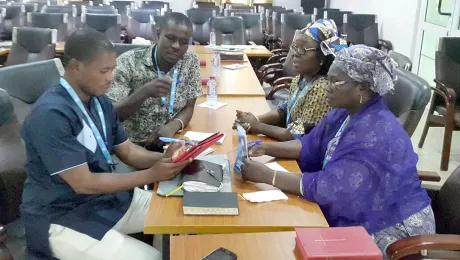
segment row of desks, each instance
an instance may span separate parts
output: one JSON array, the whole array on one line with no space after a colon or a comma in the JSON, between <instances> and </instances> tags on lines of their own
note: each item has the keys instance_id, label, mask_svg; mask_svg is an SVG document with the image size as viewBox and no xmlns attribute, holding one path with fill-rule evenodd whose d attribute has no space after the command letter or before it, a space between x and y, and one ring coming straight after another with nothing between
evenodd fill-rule
<instances>
[{"instance_id":1,"label":"row of desks","mask_svg":"<svg viewBox=\"0 0 460 260\"><path fill-rule=\"evenodd\" d=\"M239 199L239 216L184 216L182 208L182 198L173 197L167 198L158 196L155 188L144 226L144 234L180 234L171 238L171 259L199 259L219 247L225 247L236 253L239 259L298 259L297 253L293 252L295 244L293 232L281 232L284 231L293 231L295 227L328 227L328 224L319 206L300 197L288 194L289 200L257 204ZM270 110L259 82L249 62L248 68L237 70L221 69L218 89L219 101L228 104L217 110L195 107L194 115L188 127L183 131L214 132L219 131L226 134L226 139L222 145L213 145L214 154L227 154L232 169L236 156L236 150L238 142L236 133L232 128L233 122L236 117L236 110L250 111L257 115L265 113ZM236 173L232 173L232 191L240 194L268 188L271 186L246 182ZM202 79L211 76L211 54L205 52L204 46L196 49L200 60L206 60L206 66L201 67ZM300 170L295 160L278 160L277 162L290 172L300 174ZM261 139L265 142L273 142L268 138L249 135L248 140ZM273 244L284 239L290 239L285 243L267 250ZM197 105L205 102L206 96L198 97ZM191 237L185 234L198 234ZM222 234L220 235L202 235L204 234ZM256 254L264 250L263 254ZM262 238L265 242L261 245Z\"/></svg>"}]
</instances>

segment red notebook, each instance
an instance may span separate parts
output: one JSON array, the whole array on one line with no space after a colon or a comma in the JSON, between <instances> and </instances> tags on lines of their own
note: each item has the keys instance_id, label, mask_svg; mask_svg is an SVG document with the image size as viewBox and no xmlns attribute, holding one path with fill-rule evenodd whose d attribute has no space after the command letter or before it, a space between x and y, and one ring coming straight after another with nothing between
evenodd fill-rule
<instances>
[{"instance_id":1,"label":"red notebook","mask_svg":"<svg viewBox=\"0 0 460 260\"><path fill-rule=\"evenodd\" d=\"M295 230L297 235L296 240L298 250L301 252L304 260L328 260L332 259L337 260L351 260L355 259L364 260L383 260L383 255L367 231L362 227L338 227L336 228L296 228Z\"/></svg>"},{"instance_id":2,"label":"red notebook","mask_svg":"<svg viewBox=\"0 0 460 260\"><path fill-rule=\"evenodd\" d=\"M181 162L191 158L193 159L195 158L208 148L214 144L221 139L224 135L224 134L218 132L214 134L206 139L194 145L187 151L180 156L175 159L174 162Z\"/></svg>"}]
</instances>

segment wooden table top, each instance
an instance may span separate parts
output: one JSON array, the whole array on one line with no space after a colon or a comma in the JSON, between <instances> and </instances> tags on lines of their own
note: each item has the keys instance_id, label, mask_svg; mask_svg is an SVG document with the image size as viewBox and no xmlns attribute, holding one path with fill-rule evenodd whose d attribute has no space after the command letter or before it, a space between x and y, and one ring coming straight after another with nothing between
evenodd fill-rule
<instances>
[{"instance_id":1,"label":"wooden table top","mask_svg":"<svg viewBox=\"0 0 460 260\"><path fill-rule=\"evenodd\" d=\"M215 250L221 247L228 249L237 255L238 260L250 260L254 259L275 260L283 259L284 260L299 260L303 259L300 252L296 249L295 232L278 232L274 233L233 234L178 236L172 236L170 239L170 260L176 260L189 259L198 260Z\"/></svg>"},{"instance_id":2,"label":"wooden table top","mask_svg":"<svg viewBox=\"0 0 460 260\"><path fill-rule=\"evenodd\" d=\"M265 93L246 55L244 58L246 62L237 62L248 66L245 68L234 70L223 68L220 69L220 76L218 79L219 84L217 89L218 95L231 96L256 96L265 97ZM197 54L200 60L206 60L206 66L201 66L201 79L208 79L212 74L212 54ZM234 64L236 62L222 62L221 66ZM206 93L206 86L203 86L204 93Z\"/></svg>"},{"instance_id":3,"label":"wooden table top","mask_svg":"<svg viewBox=\"0 0 460 260\"><path fill-rule=\"evenodd\" d=\"M296 227L329 227L318 205L293 195L288 195L289 200L254 204L250 202L239 200L239 216L184 216L182 208L182 198L174 197L165 198L157 195L155 189L144 226L144 233L149 234L205 234L228 233L249 233L262 232L291 231ZM235 150L238 142L236 133L232 128L233 122L236 116L236 109L253 112L256 116L269 111L269 107L264 98L260 97L220 97L219 101L228 104L218 110L196 107L190 125L183 131L184 135L188 130L211 133L219 131L226 134L225 142L221 145L213 145L214 154L227 154L232 170L236 155ZM262 185L244 182L238 174L232 172L232 190L239 194L261 190ZM295 160L278 160L278 163L290 172L301 173ZM253 136L248 136L249 141L259 139L269 142L268 138ZM197 105L205 101L204 96L197 99Z\"/></svg>"},{"instance_id":4,"label":"wooden table top","mask_svg":"<svg viewBox=\"0 0 460 260\"><path fill-rule=\"evenodd\" d=\"M250 49L244 50L244 52L248 57L255 58L268 58L274 55L273 54L273 53L269 51L266 47L262 47L264 48ZM212 49L207 46L201 45L190 45L188 49L188 51L194 52L198 54L212 54Z\"/></svg>"}]
</instances>

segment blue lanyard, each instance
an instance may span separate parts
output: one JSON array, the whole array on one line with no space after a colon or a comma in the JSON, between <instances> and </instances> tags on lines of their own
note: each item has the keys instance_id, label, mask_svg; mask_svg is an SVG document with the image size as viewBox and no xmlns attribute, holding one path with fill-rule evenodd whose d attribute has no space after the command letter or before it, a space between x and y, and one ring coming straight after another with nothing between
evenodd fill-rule
<instances>
[{"instance_id":1,"label":"blue lanyard","mask_svg":"<svg viewBox=\"0 0 460 260\"><path fill-rule=\"evenodd\" d=\"M350 120L350 116L348 116L342 124L335 136L334 139L339 138L348 124ZM325 155L323 163L323 170L328 163L331 158L331 154L327 154L329 153L329 150L327 150ZM337 145L339 141L338 139L337 143Z\"/></svg>"},{"instance_id":2,"label":"blue lanyard","mask_svg":"<svg viewBox=\"0 0 460 260\"><path fill-rule=\"evenodd\" d=\"M298 84L299 87L298 88L294 93L289 102L288 101L287 109L286 126L288 126L290 124L291 120L291 114L294 108L297 104L300 99L306 94L308 90L312 85L314 81L314 80L311 81L307 83L307 84L299 95L298 96L298 92L299 90L301 85L304 84L305 80L306 79L302 79Z\"/></svg>"},{"instance_id":3,"label":"blue lanyard","mask_svg":"<svg viewBox=\"0 0 460 260\"><path fill-rule=\"evenodd\" d=\"M77 94L74 90L64 78L60 78L60 84L66 89L68 93L86 117L89 124L99 146L103 155L107 161L108 164L111 171L113 171L113 167L114 165L110 154L107 148L107 146L102 137L98 129L89 115L81 100ZM106 128L105 117L100 103L98 99L94 96L93 101L100 119L105 138L107 141L107 132Z\"/></svg>"},{"instance_id":4,"label":"blue lanyard","mask_svg":"<svg viewBox=\"0 0 460 260\"><path fill-rule=\"evenodd\" d=\"M179 69L175 68L173 74L173 82L171 86L170 100L169 104L168 111L171 117L173 116L174 112L174 106L177 82L178 74L178 70ZM157 60L157 54L158 44L155 48L154 56L156 68L157 69L158 77L160 78L163 76L162 73L159 68ZM166 105L168 104L166 99L165 97L161 97L161 100L164 105Z\"/></svg>"}]
</instances>

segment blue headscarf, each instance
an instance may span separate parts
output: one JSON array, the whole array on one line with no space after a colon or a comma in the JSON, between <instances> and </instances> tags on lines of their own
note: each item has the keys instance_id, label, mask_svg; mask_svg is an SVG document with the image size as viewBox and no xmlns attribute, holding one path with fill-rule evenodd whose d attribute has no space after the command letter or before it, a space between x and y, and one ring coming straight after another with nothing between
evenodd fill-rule
<instances>
[{"instance_id":1,"label":"blue headscarf","mask_svg":"<svg viewBox=\"0 0 460 260\"><path fill-rule=\"evenodd\" d=\"M341 38L336 25L334 21L330 19L319 19L314 23L308 24L303 33L310 37L314 40L320 44L320 47L324 55L331 55L336 56L337 53L344 49L348 47L347 42L342 38Z\"/></svg>"}]
</instances>

